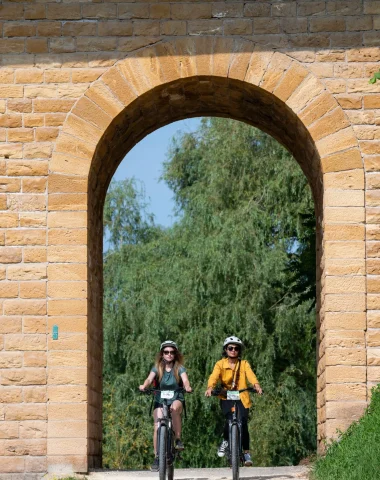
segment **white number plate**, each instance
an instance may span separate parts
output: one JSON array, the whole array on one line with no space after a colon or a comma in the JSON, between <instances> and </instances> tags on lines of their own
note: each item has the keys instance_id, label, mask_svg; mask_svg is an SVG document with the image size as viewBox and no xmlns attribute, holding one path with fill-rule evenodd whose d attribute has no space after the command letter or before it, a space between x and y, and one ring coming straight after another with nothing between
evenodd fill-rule
<instances>
[{"instance_id":1,"label":"white number plate","mask_svg":"<svg viewBox=\"0 0 380 480\"><path fill-rule=\"evenodd\" d=\"M174 393L174 391L164 390L162 391L161 392L161 399L172 399L174 396L175 391Z\"/></svg>"},{"instance_id":2,"label":"white number plate","mask_svg":"<svg viewBox=\"0 0 380 480\"><path fill-rule=\"evenodd\" d=\"M230 400L240 400L240 395L239 391L227 391L227 399Z\"/></svg>"}]
</instances>

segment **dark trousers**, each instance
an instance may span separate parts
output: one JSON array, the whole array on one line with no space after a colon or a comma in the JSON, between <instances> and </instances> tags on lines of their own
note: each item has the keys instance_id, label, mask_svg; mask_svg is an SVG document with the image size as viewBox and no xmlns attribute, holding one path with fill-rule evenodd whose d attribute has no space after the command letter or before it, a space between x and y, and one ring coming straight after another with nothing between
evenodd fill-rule
<instances>
[{"instance_id":1,"label":"dark trousers","mask_svg":"<svg viewBox=\"0 0 380 480\"><path fill-rule=\"evenodd\" d=\"M245 408L240 399L237 403L238 413L240 417L242 424L242 446L244 451L249 450L250 446L250 440L248 428L248 424L249 408ZM229 440L229 422L232 418L232 414L231 409L233 407L234 401L230 400L220 400L220 405L226 420L225 421L223 436L225 440Z\"/></svg>"}]
</instances>

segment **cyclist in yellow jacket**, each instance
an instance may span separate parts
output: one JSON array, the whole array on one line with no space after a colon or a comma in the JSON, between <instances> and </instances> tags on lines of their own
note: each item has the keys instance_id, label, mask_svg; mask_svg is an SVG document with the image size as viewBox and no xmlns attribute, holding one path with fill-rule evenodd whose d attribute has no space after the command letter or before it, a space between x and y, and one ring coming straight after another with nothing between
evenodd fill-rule
<instances>
[{"instance_id":1,"label":"cyclist in yellow jacket","mask_svg":"<svg viewBox=\"0 0 380 480\"><path fill-rule=\"evenodd\" d=\"M210 396L213 389L217 383L221 384L222 389L233 390L241 390L247 388L247 381L251 384L260 395L263 393L257 378L252 369L248 361L241 359L242 350L244 346L242 341L238 337L230 336L225 339L223 346L222 359L215 364L213 371L209 378L207 388L205 395ZM249 450L249 442L248 419L249 409L252 405L249 392L242 392L238 404L241 420L242 418L242 444L244 452L245 466L252 466L252 461ZM226 418L223 436L224 438L218 449L218 456L223 458L228 447L228 420L232 417L231 410L233 401L220 397L220 402L221 408Z\"/></svg>"}]
</instances>

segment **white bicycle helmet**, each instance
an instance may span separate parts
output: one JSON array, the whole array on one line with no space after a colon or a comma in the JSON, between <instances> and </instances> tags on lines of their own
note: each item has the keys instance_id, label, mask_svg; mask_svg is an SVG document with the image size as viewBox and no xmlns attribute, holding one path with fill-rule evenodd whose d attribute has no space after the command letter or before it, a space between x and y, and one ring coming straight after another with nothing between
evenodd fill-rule
<instances>
[{"instance_id":1,"label":"white bicycle helmet","mask_svg":"<svg viewBox=\"0 0 380 480\"><path fill-rule=\"evenodd\" d=\"M169 340L165 340L167 341L162 342L160 347L160 351L161 350L165 347L169 346L175 348L177 350L178 350L178 346L177 345L174 341Z\"/></svg>"},{"instance_id":2,"label":"white bicycle helmet","mask_svg":"<svg viewBox=\"0 0 380 480\"><path fill-rule=\"evenodd\" d=\"M237 337L235 336L229 336L231 337L227 337L224 341L223 346L224 349L228 344L236 344L241 346L242 349L244 346L243 342Z\"/></svg>"}]
</instances>

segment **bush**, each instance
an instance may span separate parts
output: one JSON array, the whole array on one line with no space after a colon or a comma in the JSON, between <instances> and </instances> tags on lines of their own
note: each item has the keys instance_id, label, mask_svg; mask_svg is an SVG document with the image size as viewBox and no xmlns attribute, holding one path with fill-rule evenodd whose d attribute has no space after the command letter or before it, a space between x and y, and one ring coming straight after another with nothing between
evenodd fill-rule
<instances>
[{"instance_id":1,"label":"bush","mask_svg":"<svg viewBox=\"0 0 380 480\"><path fill-rule=\"evenodd\" d=\"M325 456L318 459L314 466L312 474L312 478L316 480L378 480L380 477L380 385L372 389L372 397L370 405L361 419L350 426L347 431L340 436L338 440L333 442L328 448Z\"/></svg>"}]
</instances>

